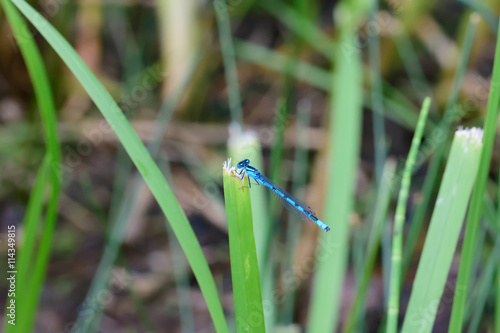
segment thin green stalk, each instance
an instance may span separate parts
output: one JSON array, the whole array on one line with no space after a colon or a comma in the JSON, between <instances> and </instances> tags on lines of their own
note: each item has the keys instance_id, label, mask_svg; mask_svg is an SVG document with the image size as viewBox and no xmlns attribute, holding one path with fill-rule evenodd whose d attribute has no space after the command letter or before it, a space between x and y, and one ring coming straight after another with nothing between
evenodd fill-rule
<instances>
[{"instance_id":1,"label":"thin green stalk","mask_svg":"<svg viewBox=\"0 0 500 333\"><path fill-rule=\"evenodd\" d=\"M482 130L474 128L463 130L458 130L455 135L449 157L433 212L421 257L419 263L403 325L402 332L414 333L412 332L430 333L433 327L434 321L439 308L445 305L440 302L450 302L449 294L442 298L445 286L456 248L477 172L481 148Z\"/></svg>"},{"instance_id":2,"label":"thin green stalk","mask_svg":"<svg viewBox=\"0 0 500 333\"><path fill-rule=\"evenodd\" d=\"M350 333L355 332L361 316L364 305L369 284L376 262L377 257L380 246L381 238L386 225L387 217L393 189L395 184L393 183L396 166L395 160L388 160L383 171L383 179L389 182L382 182L379 190L377 196L373 218L373 222L367 249L366 259L364 263L360 279L358 283L355 297L345 324L343 329L343 333Z\"/></svg>"},{"instance_id":3,"label":"thin green stalk","mask_svg":"<svg viewBox=\"0 0 500 333\"><path fill-rule=\"evenodd\" d=\"M354 206L356 175L359 160L362 114L362 101L363 97L362 82L362 62L360 53L345 54L343 48L336 48L334 60L335 70L332 78L330 110L330 139L328 155L329 160L326 201L325 206L324 221L331 226L332 232L322 233L320 237L321 250L328 254L318 259L313 285L312 297L307 326L307 332L315 333L336 331L339 315L339 309L348 259L349 217ZM349 7L348 3L341 3L337 10L346 13L345 20L339 23L339 45L357 45L355 13ZM324 310L328 309L329 315L324 315ZM329 253L329 249L335 247L334 251Z\"/></svg>"},{"instance_id":4,"label":"thin green stalk","mask_svg":"<svg viewBox=\"0 0 500 333\"><path fill-rule=\"evenodd\" d=\"M243 114L240 94L235 56L229 17L227 7L226 0L214 0L214 7L218 24L219 38L225 71L226 83L227 88L232 121L238 123L241 127L243 124Z\"/></svg>"},{"instance_id":5,"label":"thin green stalk","mask_svg":"<svg viewBox=\"0 0 500 333\"><path fill-rule=\"evenodd\" d=\"M11 0L55 50L75 75L86 90L110 125L106 130L115 133L125 148L156 199L172 227L190 263L204 297L213 320L216 330L220 332L227 332L228 330L221 304L213 277L196 236L185 214L158 167L154 162L151 156L116 103L104 87L92 73L68 42L52 27L50 23L23 0Z\"/></svg>"},{"instance_id":6,"label":"thin green stalk","mask_svg":"<svg viewBox=\"0 0 500 333\"><path fill-rule=\"evenodd\" d=\"M418 152L426 121L430 105L430 98L427 97L423 102L417 125L408 156L404 167L398 199L394 223L392 248L391 267L390 279L389 300L387 314L387 333L394 333L397 331L401 280L401 264L403 241L403 230L406 212L406 206L410 187L412 172Z\"/></svg>"},{"instance_id":7,"label":"thin green stalk","mask_svg":"<svg viewBox=\"0 0 500 333\"><path fill-rule=\"evenodd\" d=\"M455 294L449 328L449 333L462 331L465 302L470 280L470 273L479 223L483 209L486 185L488 178L496 127L500 105L500 24L498 28L497 40L491 85L484 127L483 147L478 174L467 218L467 223L456 289L462 291Z\"/></svg>"},{"instance_id":8,"label":"thin green stalk","mask_svg":"<svg viewBox=\"0 0 500 333\"><path fill-rule=\"evenodd\" d=\"M61 157L57 127L57 120L53 97L47 73L39 50L31 34L27 35L29 28L11 2L7 0L2 0L2 5L19 47L29 73L39 108L46 145L47 152L41 169L39 179L36 183L30 201L24 225L26 234L23 247L20 251L19 258L18 281L24 283L17 290L17 318L24 318L17 321L17 326L8 325L6 320L6 332L28 332L32 330L36 315L36 311L40 298L40 291L45 279L48 264L50 257L50 251L57 214L60 189L58 169ZM39 246L35 252L34 244L36 235L41 223L43 200L43 189L49 184L50 191L43 225L41 229L41 238Z\"/></svg>"},{"instance_id":9,"label":"thin green stalk","mask_svg":"<svg viewBox=\"0 0 500 333\"><path fill-rule=\"evenodd\" d=\"M231 160L224 163L223 179L224 187L224 194L228 224L231 270L236 320L237 332L265 332L265 326L260 285L259 270L254 236L250 195L250 190L248 187L248 176L241 180L237 179L234 169L231 165Z\"/></svg>"}]
</instances>

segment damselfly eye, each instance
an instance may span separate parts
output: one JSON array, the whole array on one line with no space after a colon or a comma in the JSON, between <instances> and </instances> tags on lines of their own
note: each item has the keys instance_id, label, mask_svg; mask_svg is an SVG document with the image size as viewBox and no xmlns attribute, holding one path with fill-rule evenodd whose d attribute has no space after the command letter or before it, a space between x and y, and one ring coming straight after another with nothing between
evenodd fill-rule
<instances>
[{"instance_id":1,"label":"damselfly eye","mask_svg":"<svg viewBox=\"0 0 500 333\"><path fill-rule=\"evenodd\" d=\"M249 165L250 161L249 159L246 159L241 161L237 164L237 168L239 169L245 167Z\"/></svg>"}]
</instances>

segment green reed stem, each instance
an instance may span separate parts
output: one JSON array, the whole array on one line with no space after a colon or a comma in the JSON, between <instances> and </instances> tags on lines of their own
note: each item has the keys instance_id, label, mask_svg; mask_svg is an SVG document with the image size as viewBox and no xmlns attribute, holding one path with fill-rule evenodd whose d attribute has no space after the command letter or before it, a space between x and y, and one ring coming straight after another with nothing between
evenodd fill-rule
<instances>
[{"instance_id":1,"label":"green reed stem","mask_svg":"<svg viewBox=\"0 0 500 333\"><path fill-rule=\"evenodd\" d=\"M392 250L390 279L389 300L387 314L387 333L394 333L397 331L399 308L399 300L401 281L401 265L403 241L403 229L405 220L407 200L411 181L412 172L418 152L426 121L430 105L430 97L424 100L417 125L408 156L405 165L401 182L401 188L399 193L394 224Z\"/></svg>"}]
</instances>

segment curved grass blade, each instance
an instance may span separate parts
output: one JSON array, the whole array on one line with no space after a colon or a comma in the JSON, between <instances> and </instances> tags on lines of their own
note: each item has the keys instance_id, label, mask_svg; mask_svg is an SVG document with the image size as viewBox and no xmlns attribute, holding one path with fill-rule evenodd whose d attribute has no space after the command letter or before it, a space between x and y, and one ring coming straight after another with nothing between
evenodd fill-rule
<instances>
[{"instance_id":1,"label":"curved grass blade","mask_svg":"<svg viewBox=\"0 0 500 333\"><path fill-rule=\"evenodd\" d=\"M170 223L189 261L206 301L215 326L218 332L227 332L228 330L214 280L204 256L199 243L187 218L159 169L118 106L103 86L91 72L68 42L52 27L48 21L24 1L20 0L11 0L44 37L59 55L75 75L86 90L106 119L110 126L107 130L112 131L116 134L152 192Z\"/></svg>"},{"instance_id":2,"label":"curved grass blade","mask_svg":"<svg viewBox=\"0 0 500 333\"><path fill-rule=\"evenodd\" d=\"M7 0L1 0L7 18L11 26L30 75L39 109L47 147L47 152L39 172L39 177L36 181L23 224L25 228L25 239L19 255L18 282L24 287L17 290L18 318L24 318L18 321L18 326L7 325L6 331L27 332L32 330L41 289L44 282L49 259L53 233L57 215L60 187L60 182L57 174L61 156L57 131L57 121L52 92L50 86L48 76L43 63L42 57L32 36L26 33L29 29L24 21L13 5ZM45 215L45 222L42 227L40 244L35 255L35 239L41 220L43 201L43 191L48 184L50 189L50 194Z\"/></svg>"}]
</instances>

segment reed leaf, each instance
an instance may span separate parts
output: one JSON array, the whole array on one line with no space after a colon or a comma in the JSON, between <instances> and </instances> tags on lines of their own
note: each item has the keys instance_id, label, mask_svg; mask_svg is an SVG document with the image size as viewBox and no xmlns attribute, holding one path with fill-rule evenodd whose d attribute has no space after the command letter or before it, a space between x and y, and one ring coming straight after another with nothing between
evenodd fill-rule
<instances>
[{"instance_id":1,"label":"reed leaf","mask_svg":"<svg viewBox=\"0 0 500 333\"><path fill-rule=\"evenodd\" d=\"M223 179L224 187L224 196L228 221L228 225L231 271L236 318L237 332L265 332L265 327L258 265L253 226L250 193L248 186L248 176L242 180L238 179L230 159L224 163Z\"/></svg>"},{"instance_id":2,"label":"reed leaf","mask_svg":"<svg viewBox=\"0 0 500 333\"><path fill-rule=\"evenodd\" d=\"M455 251L478 168L481 149L482 130L473 128L456 132L449 156L448 161L435 205L420 261L418 267L403 325L402 332L431 332L437 311L439 306Z\"/></svg>"}]
</instances>

